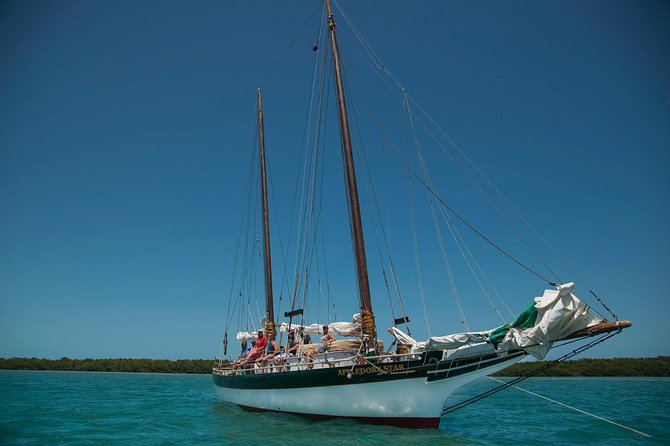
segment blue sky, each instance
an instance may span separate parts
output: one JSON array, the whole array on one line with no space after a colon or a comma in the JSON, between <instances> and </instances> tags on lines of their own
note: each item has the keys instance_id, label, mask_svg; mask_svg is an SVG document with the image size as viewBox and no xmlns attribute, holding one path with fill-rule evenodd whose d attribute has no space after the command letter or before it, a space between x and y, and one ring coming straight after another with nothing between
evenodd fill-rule
<instances>
[{"instance_id":1,"label":"blue sky","mask_svg":"<svg viewBox=\"0 0 670 446\"><path fill-rule=\"evenodd\" d=\"M218 355L226 316L240 207L254 136L255 91L263 81L269 163L280 221L272 229L286 237L303 131L317 25L312 19L277 69L273 70L316 6L316 2L175 2L5 1L0 4L0 356L206 358ZM345 10L386 65L414 97L617 314L634 322L634 328L588 354L594 357L670 355L664 328L670 308L664 286L670 263L668 181L670 126L670 7L662 2L406 2L343 2ZM345 217L340 163L328 172L324 194L333 197L325 225L330 281L342 320L357 309ZM534 267L542 268L481 202L474 206L465 180L452 167L438 168L438 155L432 155L442 196L486 232ZM519 311L545 286L473 239L477 257L512 309ZM422 256L431 334L444 334L460 330L439 254ZM403 208L392 195L388 210L404 295L417 337L426 336L408 233L401 233ZM472 329L488 329L499 323L468 278L458 281ZM371 260L373 299L381 331L389 317L376 261ZM377 137L362 131L371 164L386 161ZM419 245L436 250L429 217L419 221ZM329 123L328 159L339 163L338 135ZM282 270L280 248L273 249L277 284ZM391 179L390 193L406 186L406 178ZM351 51L344 56L353 73L359 62ZM576 292L592 304L585 284L578 282ZM379 88L373 78L360 77L362 84ZM386 126L399 130L390 111ZM376 250L368 236L368 257ZM357 108L361 125L365 111ZM384 179L386 170L372 175ZM343 52L350 49L342 36Z\"/></svg>"}]
</instances>

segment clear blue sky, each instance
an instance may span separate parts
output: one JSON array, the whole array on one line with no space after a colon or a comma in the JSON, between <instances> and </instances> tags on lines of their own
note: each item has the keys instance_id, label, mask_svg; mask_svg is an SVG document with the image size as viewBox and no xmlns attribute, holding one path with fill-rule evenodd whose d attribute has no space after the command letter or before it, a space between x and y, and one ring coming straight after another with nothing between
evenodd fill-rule
<instances>
[{"instance_id":1,"label":"clear blue sky","mask_svg":"<svg viewBox=\"0 0 670 446\"><path fill-rule=\"evenodd\" d=\"M267 77L318 3L311 2L37 1L1 1L0 6L0 356L202 358L218 355L225 320L240 202L253 135L256 87ZM655 356L670 353L667 331L670 213L668 207L670 154L670 7L666 1L550 1L344 2L346 11L393 73L506 195L621 317L634 321L634 327L588 356ZM270 164L280 209L290 202L308 93L315 27L313 21L264 87ZM482 248L478 257L515 311L521 309L545 287L494 253ZM328 242L334 293L350 300L339 307L344 320L356 306L346 233ZM445 334L460 329L444 280L426 284L431 334ZM468 206L464 195L446 182L445 197L492 236L532 263L532 258L496 227L486 214ZM498 324L485 303L469 304L471 329L488 329ZM408 278L405 294L414 321L423 320L415 287ZM380 329L386 325L385 292L372 284ZM335 174L326 189L341 201L342 187ZM432 244L429 224L418 240L423 246ZM445 271L424 258L426 273ZM475 294L475 287L463 282L462 295ZM337 135L333 133L334 160L339 158ZM412 258L399 272L412 275ZM584 285L578 283L577 294L589 297ZM419 339L427 333L417 324L415 331Z\"/></svg>"}]
</instances>

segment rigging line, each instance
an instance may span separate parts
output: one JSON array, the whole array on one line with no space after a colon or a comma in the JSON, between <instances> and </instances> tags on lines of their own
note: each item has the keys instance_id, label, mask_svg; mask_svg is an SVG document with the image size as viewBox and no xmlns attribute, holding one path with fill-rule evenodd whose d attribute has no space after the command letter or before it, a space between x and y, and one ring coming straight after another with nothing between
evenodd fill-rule
<instances>
[{"instance_id":1,"label":"rigging line","mask_svg":"<svg viewBox=\"0 0 670 446\"><path fill-rule=\"evenodd\" d=\"M440 206L441 213L456 244L465 262L489 303L494 311L500 318L503 323L507 323L493 302L488 293L476 274L466 256L465 251L467 253L481 272L482 272L467 245L454 225L450 225L450 222ZM415 140L415 144L420 165L424 175L432 189L435 187L425 161L418 140L412 114L409 106L409 102L406 102L406 112L412 131ZM433 204L428 192L430 207L434 212ZM461 243L455 238L454 231L458 237Z\"/></svg>"},{"instance_id":2,"label":"rigging line","mask_svg":"<svg viewBox=\"0 0 670 446\"><path fill-rule=\"evenodd\" d=\"M382 235L389 264L389 270L394 287L395 294L403 317L407 317L407 313L405 310L396 275L388 237L386 230L381 217L381 212L374 185L371 180L371 185L373 197L373 201L378 218L380 222L380 228ZM348 69L347 63L341 62L346 75L345 80L345 84L349 97L351 97L349 85L349 79L352 79L355 91L363 103L369 106L362 95L356 77ZM365 166L368 171L368 175L372 178L366 153L362 151L365 161ZM356 109L353 100L350 104L355 117L356 115ZM410 325L407 322L406 327L409 335L411 335ZM384 138L383 126L381 134L383 142ZM360 131L357 126L358 135L360 141ZM356 125L358 126L357 121L356 117Z\"/></svg>"},{"instance_id":3,"label":"rigging line","mask_svg":"<svg viewBox=\"0 0 670 446\"><path fill-rule=\"evenodd\" d=\"M567 408L575 411L592 417L638 434L648 438L652 438L652 436L640 431L602 417L588 412L583 410L558 401L539 394L517 386L513 385L511 387L515 389L546 400ZM506 382L497 379L489 375L488 378L494 381L503 384Z\"/></svg>"},{"instance_id":4,"label":"rigging line","mask_svg":"<svg viewBox=\"0 0 670 446\"><path fill-rule=\"evenodd\" d=\"M460 298L455 283L453 275L445 248L434 207L432 196L427 193L431 211L434 226L437 236L444 264L447 271L449 281L453 296L454 296L461 320L461 324L465 327L465 331L470 331L460 300Z\"/></svg>"},{"instance_id":5,"label":"rigging line","mask_svg":"<svg viewBox=\"0 0 670 446\"><path fill-rule=\"evenodd\" d=\"M377 74L378 76L386 86L389 91L394 95L399 102L402 102L400 98L400 95L398 95L389 83L378 73ZM349 40L352 45L359 53L368 64L373 68L375 68L376 67L373 67L369 60L367 60L359 48L349 39L348 38L347 34L343 34ZM388 71L385 67L380 67L378 66L377 68L382 69L390 76L394 79L395 79ZM380 124L376 124L380 127L382 134L385 134L384 128ZM557 275L541 260L545 266L546 267L550 270L555 277ZM502 298L499 295L495 289L493 290L502 302ZM421 124L423 128L427 130L425 124L423 124L420 119L419 121ZM418 106L418 105L414 99L409 95L410 99ZM393 144L386 136L385 138L392 146ZM542 280L551 284L552 282L548 280L544 279ZM477 188L476 184L471 179L471 183ZM425 114L430 118L430 116L424 111L422 112ZM533 249L526 244L529 248L533 253ZM436 140L438 144L438 145L442 146L440 142ZM403 87L402 90L403 92L407 92L406 91ZM479 193L482 193L485 198L487 196L481 192ZM503 302L504 306L508 307L507 305ZM495 205L493 205L494 209L496 209ZM509 311L511 312L512 311L508 308L508 312ZM432 139L435 139L434 135ZM457 165L459 164L454 161ZM368 112L371 114L370 110ZM444 148L442 147L444 151L445 149ZM395 148L393 149L397 151ZM467 173L466 176L467 178Z\"/></svg>"},{"instance_id":6,"label":"rigging line","mask_svg":"<svg viewBox=\"0 0 670 446\"><path fill-rule=\"evenodd\" d=\"M316 297L317 303L317 321L320 321L321 301L320 297L324 297L321 283L320 262L318 237L319 233L323 234L323 217L322 219L323 202L324 164L325 156L321 156L320 159L319 180L318 191L318 208L312 243L313 256L316 264L317 282L317 293ZM326 303L326 309L328 322L330 322L328 303Z\"/></svg>"},{"instance_id":7,"label":"rigging line","mask_svg":"<svg viewBox=\"0 0 670 446\"><path fill-rule=\"evenodd\" d=\"M442 416L463 408L473 403L483 399L510 387L520 382L537 375L595 346L605 341L619 333L620 331L607 334L584 345L579 347L555 360L550 361L522 376L513 379L493 388L455 404L444 408L441 412Z\"/></svg>"},{"instance_id":8,"label":"rigging line","mask_svg":"<svg viewBox=\"0 0 670 446\"><path fill-rule=\"evenodd\" d=\"M411 229L414 254L419 290L420 299L421 299L424 316L429 339L431 337L431 333L427 313L423 288L423 282L419 259L418 244L416 234L416 227L414 215L413 197L412 176L408 169L408 175L407 179L408 183L408 209ZM406 134L405 139L407 146L407 151L409 156L409 144L408 137ZM407 123L405 123L405 133L407 133Z\"/></svg>"},{"instance_id":9,"label":"rigging line","mask_svg":"<svg viewBox=\"0 0 670 446\"><path fill-rule=\"evenodd\" d=\"M258 186L252 188L252 196L257 197L250 202L253 203L254 207L251 213L252 218L247 220L246 237L247 242L245 250L245 256L253 259L256 252L256 245L258 238L255 233L258 228L258 203L259 199ZM246 280L248 277L249 270L243 272L242 280ZM251 265L247 268L253 270L253 265ZM258 180L258 172L254 179ZM258 181L254 181L256 184ZM253 218L253 224L251 221ZM255 232L252 234L249 232Z\"/></svg>"},{"instance_id":10,"label":"rigging line","mask_svg":"<svg viewBox=\"0 0 670 446\"><path fill-rule=\"evenodd\" d=\"M567 263L553 248L548 242L512 203L495 185L490 179L467 155L463 149L439 126L435 120L431 117L411 95L409 95L411 100L417 107L428 119L431 123L449 142L470 165L503 200L514 212L544 243L571 271L574 275L578 276L576 272L572 270Z\"/></svg>"},{"instance_id":11,"label":"rigging line","mask_svg":"<svg viewBox=\"0 0 670 446\"><path fill-rule=\"evenodd\" d=\"M387 158L384 138L380 134L380 144L382 156L383 187L384 193L384 217L383 221L386 227L390 228L389 205L389 174L388 160ZM380 122L382 129L384 128L383 98L381 80L379 86L379 100ZM381 215L380 216L380 220L382 220Z\"/></svg>"},{"instance_id":12,"label":"rigging line","mask_svg":"<svg viewBox=\"0 0 670 446\"><path fill-rule=\"evenodd\" d=\"M257 321L260 321L262 326L262 321L266 319L266 311L260 312L258 295L260 294L258 291L258 285L259 281L258 280L257 273L259 268L255 267L253 270L253 291L254 301L256 309L256 313ZM257 238L257 243L258 255L257 262L261 257L261 247L260 238Z\"/></svg>"},{"instance_id":13,"label":"rigging line","mask_svg":"<svg viewBox=\"0 0 670 446\"><path fill-rule=\"evenodd\" d=\"M333 307L335 320L338 320L335 308L334 302L332 302L332 298L330 290L330 285L328 271L327 260L327 256L325 246L324 236L323 225L321 225L321 230L319 231L321 244L321 251L323 254L323 265L324 270L326 285L326 306L327 304L329 319L330 317L330 312L331 302Z\"/></svg>"},{"instance_id":14,"label":"rigging line","mask_svg":"<svg viewBox=\"0 0 670 446\"><path fill-rule=\"evenodd\" d=\"M320 65L319 62L323 65L323 60L327 51L323 51L321 58L318 52L314 53L312 75L312 79L306 117L305 118L305 131L303 136L301 156L303 164L302 169L302 180L300 192L300 204L298 210L298 223L296 239L296 255L294 267L296 278L293 292L294 296L293 300L295 303L295 298L298 291L298 287L300 282L299 278L301 274L301 247L303 243L303 232L302 232L304 213L304 206L308 160L310 135L312 112L314 104L314 97L316 89L317 73ZM296 179L296 193L298 183L297 179L300 175ZM323 16L321 22L324 23ZM296 201L293 202L295 207Z\"/></svg>"},{"instance_id":15,"label":"rigging line","mask_svg":"<svg viewBox=\"0 0 670 446\"><path fill-rule=\"evenodd\" d=\"M341 121L342 116L338 113L338 119L340 131L340 154L342 158L342 176L345 187L345 201L347 209L347 220L349 224L349 237L351 245L351 249L350 253L351 257L351 265L356 265L357 263L355 244L354 230L353 213L351 205L351 200L346 197L350 197L352 192L349 187L349 182L345 180L347 179L346 159L344 143L342 136L341 131L343 125ZM343 67L342 74L345 89L348 91L348 82L347 71L344 58L340 58L340 63ZM355 287L359 303L360 305L361 301L360 286ZM360 284L358 281L358 275L357 271L354 271L354 283ZM344 94L350 97L348 93Z\"/></svg>"},{"instance_id":16,"label":"rigging line","mask_svg":"<svg viewBox=\"0 0 670 446\"><path fill-rule=\"evenodd\" d=\"M404 87L386 67L360 32L346 14L339 3L335 2L342 15L351 28L354 35L359 41L368 55L368 59L354 44L354 47L370 65L370 60L376 69L377 74L383 81L392 93L394 89L380 76L381 71L391 78L401 91L406 92ZM433 136L438 144L459 168L466 177L482 196L496 211L501 217L511 228L525 245L555 277L560 283L560 279L539 254L534 250L530 244L502 212L478 186L474 181L451 156L436 138ZM523 220L525 220L521 214L511 204L493 184L464 152L446 133L418 103L410 94L409 96L411 100L432 123L449 141L469 163L515 211ZM430 133L423 123L419 120L422 125ZM540 235L531 227L538 236ZM348 36L345 32L343 36ZM397 94L396 98L400 100ZM552 249L545 241L546 244Z\"/></svg>"},{"instance_id":17,"label":"rigging line","mask_svg":"<svg viewBox=\"0 0 670 446\"><path fill-rule=\"evenodd\" d=\"M435 197L440 203L444 206L455 216L465 224L479 236L488 243L500 252L526 270L542 280L552 286L557 286L557 284L547 279L532 269L521 262L491 240L458 213L439 196L436 191L429 187L424 181L416 172L412 171L417 178Z\"/></svg>"},{"instance_id":18,"label":"rigging line","mask_svg":"<svg viewBox=\"0 0 670 446\"><path fill-rule=\"evenodd\" d=\"M355 104L350 101L350 108L352 119L352 125L357 143L360 150L357 151L358 163L364 167L362 178L366 197L368 204L377 250L379 257L390 303L392 315L395 321L395 317L390 292L386 278L386 267L383 256L374 212L372 212L374 202L377 213L377 218L379 221L379 226L383 232L383 222L379 208L371 172L366 153L358 121ZM345 87L347 95L351 97L349 85L349 77L350 73L347 66L343 63L344 70L347 76L345 76Z\"/></svg>"},{"instance_id":19,"label":"rigging line","mask_svg":"<svg viewBox=\"0 0 670 446\"><path fill-rule=\"evenodd\" d=\"M325 170L325 154L321 158L320 182L319 189L319 207L317 225L314 238L314 248L318 251L319 234L321 242L321 250L323 258L323 267L325 272L327 293L324 297L323 293L319 269L318 256L317 259L317 272L319 284L319 291L325 300L328 322L331 323L330 308L330 287L328 277L324 237L323 212L322 214L323 204L323 189ZM326 95L326 103L323 107L324 115L319 122L319 133L323 135L324 139L321 149L325 152L325 140L328 110L328 103L329 95ZM320 130L324 125L323 132ZM317 141L319 144L320 138Z\"/></svg>"},{"instance_id":20,"label":"rigging line","mask_svg":"<svg viewBox=\"0 0 670 446\"><path fill-rule=\"evenodd\" d=\"M243 296L245 294L245 290L249 290L249 294L251 294L252 282L249 278L252 274L248 272L254 270L253 266L255 257L255 250L252 250L250 257L248 251L245 256L246 257L248 256L248 260L245 259L244 263L242 263L245 272L243 276L240 280L240 287L238 297L238 299L244 301ZM235 311L237 307L237 302L232 310ZM242 318L238 318L238 325L242 325L239 321ZM241 307L244 305L240 305L240 309ZM240 311L244 311L241 308Z\"/></svg>"},{"instance_id":21,"label":"rigging line","mask_svg":"<svg viewBox=\"0 0 670 446\"><path fill-rule=\"evenodd\" d=\"M306 249L307 250L305 267L307 272L312 271L312 261L316 262L317 280L317 292L320 287L320 275L318 258L318 234L322 227L322 215L321 198L319 204L318 211L315 210L316 214L314 221L313 231L310 231L310 242ZM321 175L321 179L319 189L320 198L322 197L323 185L323 168L319 171ZM320 315L320 302L318 292L317 293L317 321ZM315 163L315 183L314 187L316 188L317 167L318 163ZM322 155L320 158L322 166L324 157ZM316 200L316 193L315 195L314 200ZM307 288L305 288L305 292L307 292Z\"/></svg>"},{"instance_id":22,"label":"rigging line","mask_svg":"<svg viewBox=\"0 0 670 446\"><path fill-rule=\"evenodd\" d=\"M476 282L480 288L494 311L505 325L507 322L504 318L486 290L478 276L472 267L472 265L468 259L468 256L475 265L481 274L485 276L468 247L453 221L444 210L440 207L442 217L445 221L450 232L468 268L474 277Z\"/></svg>"},{"instance_id":23,"label":"rigging line","mask_svg":"<svg viewBox=\"0 0 670 446\"><path fill-rule=\"evenodd\" d=\"M482 197L496 212L499 216L512 230L515 234L530 251L555 278L559 282L561 281L557 274L553 270L546 262L542 256L532 247L530 243L521 233L511 221L474 180L461 165L442 144L439 140L417 116L417 120L428 134L442 150L445 155L455 164L462 174L479 193Z\"/></svg>"},{"instance_id":24,"label":"rigging line","mask_svg":"<svg viewBox=\"0 0 670 446\"><path fill-rule=\"evenodd\" d=\"M376 65L367 58L363 52L356 43L349 37L347 33L340 33L351 45L361 57L366 64L374 71L377 76L384 84L389 92L397 99L399 103L403 103L401 95L396 92L396 88L389 84L387 79L381 75L379 71L381 68ZM405 91L403 88L401 91Z\"/></svg>"},{"instance_id":25,"label":"rigging line","mask_svg":"<svg viewBox=\"0 0 670 446\"><path fill-rule=\"evenodd\" d=\"M281 314L281 304L283 300L284 286L286 286L288 292L287 261L287 254L283 244L279 220L275 195L274 192L274 186L271 173L269 170L268 174L272 199L272 205L275 217L276 225L280 248L280 254L282 261L283 270L282 271L282 282L280 287L279 302L277 310L277 314ZM287 246L288 248L288 241Z\"/></svg>"},{"instance_id":26,"label":"rigging line","mask_svg":"<svg viewBox=\"0 0 670 446\"><path fill-rule=\"evenodd\" d=\"M325 52L321 63L322 71L321 69L319 96L317 109L318 113L315 122L315 129L312 144L311 164L310 177L307 189L308 189L307 203L305 211L305 217L308 221L306 228L302 234L301 263L300 271L305 273L304 285L301 300L303 303L302 307L306 312L306 306L309 281L309 263L311 260L310 247L313 243L314 238L313 233L316 229L313 223L314 217L315 188L317 175L318 159L321 136L321 130L324 117L324 93L325 89L326 75L324 75L327 62L327 53Z\"/></svg>"},{"instance_id":27,"label":"rigging line","mask_svg":"<svg viewBox=\"0 0 670 446\"><path fill-rule=\"evenodd\" d=\"M317 304L316 317L317 323L320 321L321 301L320 297L323 295L321 288L321 282L319 264L319 260L318 245L316 242L314 245L314 257L316 265L317 283L317 293L316 300ZM318 217L320 219L320 212Z\"/></svg>"},{"instance_id":28,"label":"rigging line","mask_svg":"<svg viewBox=\"0 0 670 446\"><path fill-rule=\"evenodd\" d=\"M311 121L317 82L317 73L319 73L319 68L323 63L319 53L315 53L312 72L312 79L308 104L308 108L305 120L305 130L302 143L304 156L304 163L302 171L302 185L300 197L299 223L297 233L297 251L295 267L296 274L302 271L301 262L302 251L301 247L304 243L303 220L305 217L305 208L304 204L306 187L307 171L307 167L309 158L310 134L312 126ZM323 22L323 16L325 13L323 11L321 23Z\"/></svg>"},{"instance_id":29,"label":"rigging line","mask_svg":"<svg viewBox=\"0 0 670 446\"><path fill-rule=\"evenodd\" d=\"M452 272L449 263L445 248L434 207L432 196L426 191L427 196L438 241L444 264L447 271L449 280L461 319L462 324L469 332L469 327L465 316L455 284ZM413 121L411 111L409 108L409 104L406 99L404 110L406 119L409 123L411 128L418 159L424 174L432 184L432 180L428 171L420 146Z\"/></svg>"},{"instance_id":30,"label":"rigging line","mask_svg":"<svg viewBox=\"0 0 670 446\"><path fill-rule=\"evenodd\" d=\"M255 254L256 236L252 234L254 228L257 228L257 223L258 189L253 186L258 181L252 181L251 196L257 197L254 199L249 198L249 203L248 212L246 218L246 222L245 229L243 258L245 259L249 259L245 269L242 270L241 274L240 283L244 284L249 280L249 276L253 270L253 259ZM253 179L258 180L257 171ZM252 213L251 210L251 203L255 206ZM253 224L251 221L253 217Z\"/></svg>"},{"instance_id":31,"label":"rigging line","mask_svg":"<svg viewBox=\"0 0 670 446\"><path fill-rule=\"evenodd\" d=\"M316 8L312 11L307 20L303 26L283 54L279 60L274 66L270 72L266 77L261 83L260 86L263 87L269 80L287 56L290 51L311 21L313 17L319 9L319 5L317 4ZM325 9L325 5L321 7Z\"/></svg>"},{"instance_id":32,"label":"rigging line","mask_svg":"<svg viewBox=\"0 0 670 446\"><path fill-rule=\"evenodd\" d=\"M233 272L231 280L226 317L225 332L227 333L230 325L231 317L230 307L233 295L233 291L235 286L235 280L237 273L237 268L239 260L239 250L243 233L246 226L244 223L245 218L241 218L234 250ZM247 179L245 189L245 195L241 205L241 210L240 215L248 215L245 211L249 202L248 198L250 193L253 167L250 167L247 175ZM249 166L254 166L255 150L252 141L251 160ZM255 130L252 139L253 142L255 135L256 131Z\"/></svg>"},{"instance_id":33,"label":"rigging line","mask_svg":"<svg viewBox=\"0 0 670 446\"><path fill-rule=\"evenodd\" d=\"M367 41L344 10L337 0L333 0L337 8L348 25L351 29L354 35L359 40L372 61L379 71L385 72L394 82L403 92L405 89L399 81L387 70L380 57L375 52L371 45Z\"/></svg>"},{"instance_id":34,"label":"rigging line","mask_svg":"<svg viewBox=\"0 0 670 446\"><path fill-rule=\"evenodd\" d=\"M465 258L464 249L481 275L497 297L513 318L515 315L493 285L488 276L483 270L455 225L440 206L440 213L447 224L452 237L464 258L468 267L485 295L491 306L505 324L505 320L481 283L471 266L469 261ZM435 187L423 157L419 155L421 165L424 175L430 183L431 187ZM411 114L409 103L407 101L407 111ZM432 200L430 200L431 207L431 211L434 211ZM439 225L438 228L438 236L439 234ZM458 301L457 295L455 296Z\"/></svg>"},{"instance_id":35,"label":"rigging line","mask_svg":"<svg viewBox=\"0 0 670 446\"><path fill-rule=\"evenodd\" d=\"M383 136L392 148L401 161L408 166L410 170L422 183L424 187L428 187L423 180L414 170L406 159L401 155L399 150L393 142L388 136L379 122L371 111L369 106L363 97L362 100L371 118L375 123ZM464 221L471 229L490 244L521 266L540 278L541 280L555 287L555 284L537 273L516 259L496 245L492 241L488 239L472 225ZM430 192L440 201L446 204L437 193L437 192L429 188ZM393 91L386 81L380 77L386 84L389 89L393 92ZM462 219L461 215L455 214L460 219ZM508 311L512 311L508 307ZM359 91L359 96L362 96Z\"/></svg>"},{"instance_id":36,"label":"rigging line","mask_svg":"<svg viewBox=\"0 0 670 446\"><path fill-rule=\"evenodd\" d=\"M465 255L466 253L478 271L506 309L514 319L515 315L499 294L491 282L488 276L483 270L474 256L460 232L447 212L440 206L440 214L446 223L451 235L474 278L493 309L504 323L507 323L501 314L473 269L469 260Z\"/></svg>"},{"instance_id":37,"label":"rigging line","mask_svg":"<svg viewBox=\"0 0 670 446\"><path fill-rule=\"evenodd\" d=\"M384 282L389 299L392 316L395 324L395 313L386 274L386 269L381 251L378 232L374 219L374 213L372 210L372 203L374 203L380 228L383 236L389 260L389 267L400 309L405 321L407 332L411 335L409 320L405 311L404 307L393 268L389 245L383 223L370 168L361 135L355 104L350 101L350 108L353 119L353 126L360 150L358 151L359 161L365 168L363 175L364 185L369 206L374 233L383 273ZM342 64L345 74L344 78L346 93L351 98L351 91L349 83L350 77L357 86L356 78L349 70L347 64L343 60ZM424 302L424 315L426 315ZM428 328L428 323L426 318L426 323Z\"/></svg>"},{"instance_id":38,"label":"rigging line","mask_svg":"<svg viewBox=\"0 0 670 446\"><path fill-rule=\"evenodd\" d=\"M390 289L386 274L386 267L381 247L377 225L375 221L373 209L373 201L375 202L377 210L379 210L377 203L371 172L361 135L356 112L355 107L350 105L351 112L353 119L353 126L355 135L360 148L357 152L359 164L364 165L363 176L363 181L366 198L368 203L376 245L378 255L380 260L384 282L390 304L391 314L394 322L396 318ZM379 226L383 228L382 216L378 214Z\"/></svg>"},{"instance_id":39,"label":"rigging line","mask_svg":"<svg viewBox=\"0 0 670 446\"><path fill-rule=\"evenodd\" d=\"M452 214L460 220L481 238L495 248L501 253L520 266L546 283L552 286L558 286L555 282L551 281L517 259L487 237L472 224L446 203L434 189L429 186L424 178L413 168L411 164L400 152L398 148L386 133L382 131L384 137L399 159L424 187L428 189L442 205L446 207ZM378 121L368 108L368 113L375 124L379 127ZM367 103L363 102L367 107Z\"/></svg>"},{"instance_id":40,"label":"rigging line","mask_svg":"<svg viewBox=\"0 0 670 446\"><path fill-rule=\"evenodd\" d=\"M324 254L324 268L326 280L327 300L329 307L329 309L332 304L334 315L335 320L339 320L337 313L335 302L332 300L332 296L330 288L329 276L328 272L327 259L323 229L320 232L320 238L322 247L322 251Z\"/></svg>"},{"instance_id":41,"label":"rigging line","mask_svg":"<svg viewBox=\"0 0 670 446\"><path fill-rule=\"evenodd\" d=\"M314 249L316 234L318 227L318 214L316 209L317 187L317 181L319 172L324 172L318 170L319 162L323 162L323 156L320 156L320 148L321 130L324 117L324 105L325 77L322 76L321 88L319 96L318 111L315 126L315 130L313 140L312 160L308 190L308 208L306 212L308 215L308 221L305 232L306 236L304 244L303 270L308 274L310 270L311 260L314 254ZM303 293L303 301L307 299L307 281ZM322 186L320 190L322 193ZM318 212L320 213L320 207Z\"/></svg>"}]
</instances>

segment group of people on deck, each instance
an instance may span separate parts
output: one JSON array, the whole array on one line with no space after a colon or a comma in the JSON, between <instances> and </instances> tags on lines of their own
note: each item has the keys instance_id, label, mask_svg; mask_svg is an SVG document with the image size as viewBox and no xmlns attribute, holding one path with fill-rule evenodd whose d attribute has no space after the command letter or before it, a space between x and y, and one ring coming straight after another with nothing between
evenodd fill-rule
<instances>
[{"instance_id":1,"label":"group of people on deck","mask_svg":"<svg viewBox=\"0 0 670 446\"><path fill-rule=\"evenodd\" d=\"M231 366L233 370L244 369L257 365L261 368L266 368L270 360L276 368L280 365L282 361L297 354L300 344L296 339L296 334L294 329L290 329L288 336L286 348L278 346L274 334L268 334L266 337L262 329L257 332L257 340L252 343L252 347L250 349L246 340L242 341L241 346L241 353ZM327 325L323 325L323 335L317 345L306 352L305 356L308 364L308 368L312 369L312 359L313 355L326 352L331 343L335 341L335 337L330 333ZM302 344L306 345L311 343L311 339L309 335L303 333L301 328Z\"/></svg>"}]
</instances>

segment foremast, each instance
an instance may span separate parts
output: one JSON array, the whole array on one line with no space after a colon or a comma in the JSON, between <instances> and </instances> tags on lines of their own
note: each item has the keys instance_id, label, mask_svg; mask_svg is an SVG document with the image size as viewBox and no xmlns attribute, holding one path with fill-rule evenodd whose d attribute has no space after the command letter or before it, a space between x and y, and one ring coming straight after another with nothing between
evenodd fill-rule
<instances>
[{"instance_id":1,"label":"foremast","mask_svg":"<svg viewBox=\"0 0 670 446\"><path fill-rule=\"evenodd\" d=\"M263 119L261 91L258 87L257 98L259 137L259 151L261 187L261 193L263 225L264 276L265 280L266 309L265 330L266 334L276 335L274 320L271 261L269 215L268 206L266 168Z\"/></svg>"},{"instance_id":2,"label":"foremast","mask_svg":"<svg viewBox=\"0 0 670 446\"><path fill-rule=\"evenodd\" d=\"M341 141L346 174L347 196L348 194L354 252L356 260L356 266L362 322L362 333L364 340L367 336L369 348L376 344L376 327L371 302L363 231L351 141L339 55L335 30L336 26L331 8L330 0L326 0L328 20L334 67Z\"/></svg>"}]
</instances>

